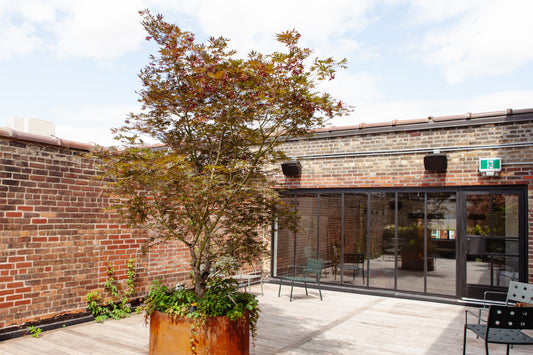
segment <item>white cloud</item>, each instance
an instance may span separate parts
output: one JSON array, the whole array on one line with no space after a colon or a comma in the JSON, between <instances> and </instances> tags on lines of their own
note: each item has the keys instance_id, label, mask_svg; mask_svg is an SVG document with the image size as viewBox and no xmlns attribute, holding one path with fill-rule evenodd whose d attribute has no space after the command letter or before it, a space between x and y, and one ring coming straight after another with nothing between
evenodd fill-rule
<instances>
[{"instance_id":1,"label":"white cloud","mask_svg":"<svg viewBox=\"0 0 533 355\"><path fill-rule=\"evenodd\" d=\"M287 30L297 29L302 35L302 43L317 50L318 56L322 52L337 56L344 56L359 49L355 35L368 26L370 20L366 16L367 12L374 6L372 1L359 1L355 2L347 0L336 1L332 4L326 4L322 1L282 0L273 0L266 2L239 0L231 1L202 0L194 2L197 7L181 7L187 11L189 16L195 17L198 21L197 25L201 27L206 34L216 36L221 35L231 39L231 46L244 54L252 50L258 50L262 52L270 52L278 48L275 42L275 34Z\"/></svg>"},{"instance_id":2,"label":"white cloud","mask_svg":"<svg viewBox=\"0 0 533 355\"><path fill-rule=\"evenodd\" d=\"M533 22L529 16L533 11L533 2L526 0L510 0L506 1L482 1L466 2L452 1L449 6L449 1L439 2L418 1L412 4L416 18L430 20L440 21L436 27L431 27L426 35L421 38L419 52L426 63L440 67L449 83L457 83L473 78L489 75L495 76L510 73L533 60L533 47L529 45L533 36Z\"/></svg>"},{"instance_id":3,"label":"white cloud","mask_svg":"<svg viewBox=\"0 0 533 355\"><path fill-rule=\"evenodd\" d=\"M145 39L138 12L147 6L144 0L78 0L74 1L66 0L26 0L14 3L7 0L0 0L0 31L3 35L0 39L0 59L9 59L22 54L29 54L44 50L63 57L70 56L78 56L102 59L111 59L116 58L130 51L136 50Z\"/></svg>"},{"instance_id":4,"label":"white cloud","mask_svg":"<svg viewBox=\"0 0 533 355\"><path fill-rule=\"evenodd\" d=\"M424 0L412 0L410 1L406 1L409 5L410 22L413 24L417 24L434 25L442 22L451 20L470 11L474 10L493 0L434 0L430 1Z\"/></svg>"},{"instance_id":5,"label":"white cloud","mask_svg":"<svg viewBox=\"0 0 533 355\"><path fill-rule=\"evenodd\" d=\"M121 127L130 112L138 111L137 105L93 105L82 107L57 107L52 110L54 116L53 120L56 127L56 136L60 138L87 143L95 143L106 146L116 145L116 141L113 140L113 135L110 129Z\"/></svg>"},{"instance_id":6,"label":"white cloud","mask_svg":"<svg viewBox=\"0 0 533 355\"><path fill-rule=\"evenodd\" d=\"M0 59L8 59L14 56L28 54L40 48L43 44L37 33L37 26L45 20L49 13L43 10L40 1L30 0L18 3L7 0L0 0L0 34Z\"/></svg>"},{"instance_id":7,"label":"white cloud","mask_svg":"<svg viewBox=\"0 0 533 355\"><path fill-rule=\"evenodd\" d=\"M0 37L0 60L4 59L8 59L14 56L28 54L36 50L42 46L42 41L37 36L33 35L34 31L34 27L30 24L26 23L17 26L7 23L0 25L0 33L3 33Z\"/></svg>"},{"instance_id":8,"label":"white cloud","mask_svg":"<svg viewBox=\"0 0 533 355\"><path fill-rule=\"evenodd\" d=\"M508 90L489 94L469 97L437 100L422 100L390 101L367 99L360 100L354 112L350 116L336 119L330 124L337 126L345 126L356 125L361 123L390 122L394 120L407 120L424 118L430 116L436 117L440 116L457 115L467 114L467 112L478 113L497 111L503 111L509 108L516 109L522 109L531 108L531 99L533 96L533 91Z\"/></svg>"},{"instance_id":9,"label":"white cloud","mask_svg":"<svg viewBox=\"0 0 533 355\"><path fill-rule=\"evenodd\" d=\"M64 7L66 18L54 24L53 28L57 38L56 48L59 54L63 56L73 55L103 59L112 59L131 51L138 49L145 36L141 27L138 12L143 6L143 2L139 0L84 0L82 1L69 2L69 6Z\"/></svg>"}]
</instances>

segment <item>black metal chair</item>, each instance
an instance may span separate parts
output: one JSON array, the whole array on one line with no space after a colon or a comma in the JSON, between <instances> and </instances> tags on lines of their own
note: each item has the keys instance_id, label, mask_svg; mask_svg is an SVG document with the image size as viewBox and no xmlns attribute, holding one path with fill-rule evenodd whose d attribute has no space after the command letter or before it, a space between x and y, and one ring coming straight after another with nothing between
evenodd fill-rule
<instances>
[{"instance_id":1,"label":"black metal chair","mask_svg":"<svg viewBox=\"0 0 533 355\"><path fill-rule=\"evenodd\" d=\"M466 354L466 340L467 330L471 330L479 337L483 338L485 342L485 350L487 355L489 354L488 347L488 343L507 344L507 354L509 354L510 345L533 345L533 338L521 331L525 329L533 329L533 308L529 307L520 307L498 306L489 306L488 317L486 321L482 319L474 313L468 310L465 311L464 339L463 342L463 355ZM468 314L473 315L476 319L476 323L468 323Z\"/></svg>"}]
</instances>

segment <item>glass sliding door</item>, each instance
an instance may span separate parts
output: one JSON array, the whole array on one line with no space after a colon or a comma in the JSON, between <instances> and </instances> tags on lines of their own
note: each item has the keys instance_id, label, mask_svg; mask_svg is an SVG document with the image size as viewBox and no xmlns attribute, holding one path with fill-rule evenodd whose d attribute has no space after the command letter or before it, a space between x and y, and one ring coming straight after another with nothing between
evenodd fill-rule
<instances>
[{"instance_id":1,"label":"glass sliding door","mask_svg":"<svg viewBox=\"0 0 533 355\"><path fill-rule=\"evenodd\" d=\"M467 187L435 189L363 190L305 190L285 194L282 200L292 205L298 216L299 228L296 233L280 228L274 233L272 256L273 276L289 272L292 266L306 266L308 258L317 258L326 262L322 281L356 287L364 287L457 297L480 298L485 290L505 290L511 280L527 281L527 188L518 186L498 187Z\"/></svg>"},{"instance_id":2,"label":"glass sliding door","mask_svg":"<svg viewBox=\"0 0 533 355\"><path fill-rule=\"evenodd\" d=\"M369 212L370 216L369 233L366 256L368 261L368 271L367 269L368 285L371 287L391 289L395 289L396 271L396 262L395 247L396 243L395 224L395 193L386 193L374 192L370 194Z\"/></svg>"},{"instance_id":3,"label":"glass sliding door","mask_svg":"<svg viewBox=\"0 0 533 355\"><path fill-rule=\"evenodd\" d=\"M456 266L457 262L456 251L457 250L456 243L457 239L456 226L457 212L456 193L444 192L427 192L427 224L428 246L428 253L431 257L434 267L432 271L428 270L427 277L427 293L455 296L457 292L456 277Z\"/></svg>"},{"instance_id":4,"label":"glass sliding door","mask_svg":"<svg viewBox=\"0 0 533 355\"><path fill-rule=\"evenodd\" d=\"M274 233L272 243L272 275L275 276L287 274L289 271L289 266L295 264L294 257L295 259L295 234L291 231L279 225L277 220L274 226ZM289 206L292 206L291 209L295 210L296 195L292 194L282 195L282 203Z\"/></svg>"},{"instance_id":5,"label":"glass sliding door","mask_svg":"<svg viewBox=\"0 0 533 355\"><path fill-rule=\"evenodd\" d=\"M507 289L510 280L520 281L520 251L519 246L521 241L520 234L521 225L520 216L520 195L516 193L498 193L486 192L466 194L466 288L466 297L481 297L483 290L500 288Z\"/></svg>"},{"instance_id":6,"label":"glass sliding door","mask_svg":"<svg viewBox=\"0 0 533 355\"><path fill-rule=\"evenodd\" d=\"M318 258L325 262L325 270L322 280L334 282L336 278L336 268L338 264L341 247L342 229L342 194L338 193L327 193L319 195L319 208L320 212L319 223Z\"/></svg>"},{"instance_id":7,"label":"glass sliding door","mask_svg":"<svg viewBox=\"0 0 533 355\"><path fill-rule=\"evenodd\" d=\"M425 269L430 272L434 270L433 258L428 252L425 225L425 193L421 192L414 192L412 193L398 193L397 207L398 211L397 233L398 237L398 250L399 264L397 285L397 289L415 292L425 292Z\"/></svg>"},{"instance_id":8,"label":"glass sliding door","mask_svg":"<svg viewBox=\"0 0 533 355\"><path fill-rule=\"evenodd\" d=\"M298 194L297 197L296 207L299 219L299 228L295 238L295 260L294 265L299 266L305 266L309 258L317 259L318 231L319 226L318 203L318 194Z\"/></svg>"},{"instance_id":9,"label":"glass sliding door","mask_svg":"<svg viewBox=\"0 0 533 355\"><path fill-rule=\"evenodd\" d=\"M368 273L366 269L367 259L366 257L367 245L366 239L367 235L368 217L367 213L368 209L368 194L364 193L345 193L344 196L343 222L342 247L338 249L337 256L337 270L338 276L335 274L335 279L342 283L361 286L366 285L366 281L368 277Z\"/></svg>"}]
</instances>

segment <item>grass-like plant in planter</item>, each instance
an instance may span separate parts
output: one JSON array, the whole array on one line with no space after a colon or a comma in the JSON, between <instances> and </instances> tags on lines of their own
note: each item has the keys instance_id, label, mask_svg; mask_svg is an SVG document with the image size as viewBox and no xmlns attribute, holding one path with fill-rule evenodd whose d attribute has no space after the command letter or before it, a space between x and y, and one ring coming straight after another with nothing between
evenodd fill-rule
<instances>
[{"instance_id":1,"label":"grass-like plant in planter","mask_svg":"<svg viewBox=\"0 0 533 355\"><path fill-rule=\"evenodd\" d=\"M286 51L267 54L252 52L245 58L237 58L235 51L228 49L228 39L211 37L206 43L197 43L194 35L145 10L141 12L143 26L148 33L147 40L155 42L159 49L139 75L143 85L140 92L141 112L130 114L124 126L115 130L120 146L113 149L99 149L94 152L102 163L103 177L114 194L121 197L117 207L131 225L143 226L153 231L148 246L171 240L178 240L189 250L191 262L192 288L180 292L155 285L149 299L150 309L187 317L208 319L215 315L224 314L237 319L248 310L256 317L257 302L250 296L238 294L230 282L212 276L215 263L222 258L231 257L237 264L248 263L261 257L265 250L265 243L259 238L260 231L270 227L275 216L280 226L295 227L292 210L281 203L275 184L269 177L269 167L280 170L280 163L286 158L279 146L288 139L308 135L311 128L322 126L327 119L347 112L347 107L327 94L318 92L317 85L320 80L332 80L337 69L345 66L345 60L310 59L311 50L298 46L300 35L294 30L277 35L277 40L286 46ZM154 149L146 146L146 137L163 145L164 149ZM168 304L160 301L168 298L174 300Z\"/></svg>"}]
</instances>

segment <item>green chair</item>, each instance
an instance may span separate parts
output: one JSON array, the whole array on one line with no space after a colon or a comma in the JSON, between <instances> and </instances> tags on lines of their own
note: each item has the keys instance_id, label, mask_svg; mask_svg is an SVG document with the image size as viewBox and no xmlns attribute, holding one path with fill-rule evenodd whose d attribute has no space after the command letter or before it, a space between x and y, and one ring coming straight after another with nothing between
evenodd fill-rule
<instances>
[{"instance_id":1,"label":"green chair","mask_svg":"<svg viewBox=\"0 0 533 355\"><path fill-rule=\"evenodd\" d=\"M322 299L322 295L320 285L320 280L323 268L324 268L324 260L308 259L306 268L301 267L299 268L304 268L300 276L296 269L299 267L295 267L294 275L280 276L280 285L278 293L278 297L280 297L281 291L282 281L291 281L291 287L290 302L292 302L293 294L293 288L295 282L303 282L305 287L306 295L308 295L307 287L307 283L313 283L317 284L321 301Z\"/></svg>"}]
</instances>

